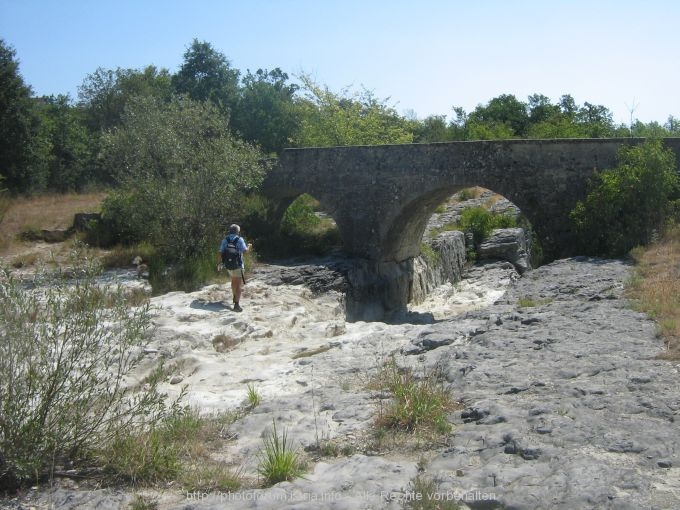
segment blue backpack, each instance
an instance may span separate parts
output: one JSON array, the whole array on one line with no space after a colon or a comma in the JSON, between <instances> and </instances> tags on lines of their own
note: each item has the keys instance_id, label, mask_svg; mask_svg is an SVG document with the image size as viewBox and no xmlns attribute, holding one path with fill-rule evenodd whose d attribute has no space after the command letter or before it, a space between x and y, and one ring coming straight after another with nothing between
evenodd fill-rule
<instances>
[{"instance_id":1,"label":"blue backpack","mask_svg":"<svg viewBox=\"0 0 680 510\"><path fill-rule=\"evenodd\" d=\"M238 269L242 267L242 255L238 248L238 244L240 237L234 235L225 237L227 242L225 247L221 253L222 263L225 269L232 270Z\"/></svg>"}]
</instances>

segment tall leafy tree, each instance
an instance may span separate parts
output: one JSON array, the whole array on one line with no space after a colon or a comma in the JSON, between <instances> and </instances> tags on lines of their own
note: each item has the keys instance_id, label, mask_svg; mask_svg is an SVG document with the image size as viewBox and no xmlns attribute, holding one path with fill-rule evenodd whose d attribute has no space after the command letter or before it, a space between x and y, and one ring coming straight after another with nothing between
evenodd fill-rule
<instances>
[{"instance_id":1,"label":"tall leafy tree","mask_svg":"<svg viewBox=\"0 0 680 510\"><path fill-rule=\"evenodd\" d=\"M232 68L230 62L225 55L213 48L209 42L200 42L195 38L191 45L184 54L184 61L179 70L172 78L172 84L176 92L187 95L195 101L210 101L222 111L228 113L234 110L238 100L239 90L239 80L240 72Z\"/></svg>"},{"instance_id":2,"label":"tall leafy tree","mask_svg":"<svg viewBox=\"0 0 680 510\"><path fill-rule=\"evenodd\" d=\"M44 175L32 171L32 165L35 161L33 154L33 142L39 131L40 126L31 97L32 93L31 88L25 84L19 72L19 64L16 58L16 51L0 38L0 175L4 176L6 185L11 192L26 192L44 185Z\"/></svg>"},{"instance_id":3,"label":"tall leafy tree","mask_svg":"<svg viewBox=\"0 0 680 510\"><path fill-rule=\"evenodd\" d=\"M561 112L559 105L553 105L548 97L541 94L532 94L528 99L529 123L534 124L547 121L560 116Z\"/></svg>"},{"instance_id":4,"label":"tall leafy tree","mask_svg":"<svg viewBox=\"0 0 680 510\"><path fill-rule=\"evenodd\" d=\"M680 136L680 119L676 118L672 115L668 117L664 127L667 131L669 136Z\"/></svg>"},{"instance_id":5,"label":"tall leafy tree","mask_svg":"<svg viewBox=\"0 0 680 510\"><path fill-rule=\"evenodd\" d=\"M285 147L293 144L297 136L301 119L298 110L295 105L295 95L299 87L290 83L288 75L278 68L271 71L259 69L254 75L249 71L243 79L239 100L231 120L232 128L239 132L247 141L258 143L265 153L277 152Z\"/></svg>"},{"instance_id":6,"label":"tall leafy tree","mask_svg":"<svg viewBox=\"0 0 680 510\"><path fill-rule=\"evenodd\" d=\"M87 175L90 159L90 137L78 109L71 106L69 97L65 95L44 97L39 100L37 110L41 119L41 133L47 153L43 157L43 162L47 167L47 188L61 192L78 190L94 180L92 175Z\"/></svg>"},{"instance_id":7,"label":"tall leafy tree","mask_svg":"<svg viewBox=\"0 0 680 510\"><path fill-rule=\"evenodd\" d=\"M396 143L409 143L413 141L414 136L409 124L404 118L398 115L394 108L386 104L385 100L377 99L372 92L364 90L360 93L351 95L346 90L339 94L317 84L308 76L302 76L303 89L306 94L305 99L300 104L303 119L299 142L300 146L372 145Z\"/></svg>"},{"instance_id":8,"label":"tall leafy tree","mask_svg":"<svg viewBox=\"0 0 680 510\"><path fill-rule=\"evenodd\" d=\"M439 142L451 140L453 139L449 126L446 122L446 115L431 115L416 124L414 128L415 134L415 141L424 143L431 142Z\"/></svg>"},{"instance_id":9,"label":"tall leafy tree","mask_svg":"<svg viewBox=\"0 0 680 510\"><path fill-rule=\"evenodd\" d=\"M532 123L528 128L527 133L528 138L538 139L555 138L581 138L586 137L582 126L560 112L546 119L536 123Z\"/></svg>"},{"instance_id":10,"label":"tall leafy tree","mask_svg":"<svg viewBox=\"0 0 680 510\"><path fill-rule=\"evenodd\" d=\"M599 138L612 136L614 127L612 113L605 107L601 105L596 105L586 102L578 111L576 115L577 122L582 126L585 136L591 138Z\"/></svg>"},{"instance_id":11,"label":"tall leafy tree","mask_svg":"<svg viewBox=\"0 0 680 510\"><path fill-rule=\"evenodd\" d=\"M478 132L484 132L484 126L489 133L501 135L509 134L511 136L497 136L500 137L524 137L529 123L528 108L527 104L520 101L513 95L509 94L504 94L490 100L486 106L479 105L468 117L468 124L474 124L479 125Z\"/></svg>"},{"instance_id":12,"label":"tall leafy tree","mask_svg":"<svg viewBox=\"0 0 680 510\"><path fill-rule=\"evenodd\" d=\"M165 69L158 69L154 66L148 66L142 70L118 68L114 70L99 68L93 73L87 76L83 83L79 88L79 105L85 112L88 126L92 132L97 132L111 128L120 124L122 115L126 104L131 98L139 96L150 96L158 98L164 101L168 101L172 95L171 74Z\"/></svg>"}]
</instances>

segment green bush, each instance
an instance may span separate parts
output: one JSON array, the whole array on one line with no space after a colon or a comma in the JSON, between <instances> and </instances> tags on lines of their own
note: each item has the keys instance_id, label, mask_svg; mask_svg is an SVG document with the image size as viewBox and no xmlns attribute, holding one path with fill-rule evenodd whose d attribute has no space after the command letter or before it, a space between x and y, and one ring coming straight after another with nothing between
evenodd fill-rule
<instances>
[{"instance_id":1,"label":"green bush","mask_svg":"<svg viewBox=\"0 0 680 510\"><path fill-rule=\"evenodd\" d=\"M589 192L583 201L579 201L570 214L576 235L576 245L581 253L593 255L621 256L637 245L645 245L652 241L656 235L660 234L666 220L673 211L672 202L678 196L678 178L676 170L674 153L669 149L664 148L660 140L650 139L639 145L622 147L618 152L619 166L595 173Z\"/></svg>"},{"instance_id":2,"label":"green bush","mask_svg":"<svg viewBox=\"0 0 680 510\"><path fill-rule=\"evenodd\" d=\"M141 346L148 340L151 326L148 305L130 309L125 290L119 286L104 291L95 281L96 267L84 265L74 270L83 277L69 287L63 279L51 280L37 289L30 289L5 272L0 278L0 490L12 490L24 483L38 481L60 466L76 464L133 427L156 423L170 412L153 383L134 394L125 384L125 378L139 363L143 354Z\"/></svg>"},{"instance_id":3,"label":"green bush","mask_svg":"<svg viewBox=\"0 0 680 510\"><path fill-rule=\"evenodd\" d=\"M303 194L291 203L285 211L282 218L278 216L276 204L256 195L250 196L246 202L246 218L253 234L258 253L266 258L280 258L308 254L324 255L337 246L341 246L342 242L339 231L333 220L317 215L321 205L311 196Z\"/></svg>"},{"instance_id":4,"label":"green bush","mask_svg":"<svg viewBox=\"0 0 680 510\"><path fill-rule=\"evenodd\" d=\"M234 137L224 116L208 103L198 103L185 98L163 103L151 98L138 98L128 103L119 128L106 134L102 140L101 168L119 184L119 191L111 194L103 204L103 220L113 235L113 242L124 244L147 242L155 248L154 258L149 261L151 281L155 292L176 282L185 290L194 290L211 273L207 268L214 267L217 247L228 225L240 218L242 195L258 186L271 162L263 159L259 150Z\"/></svg>"},{"instance_id":5,"label":"green bush","mask_svg":"<svg viewBox=\"0 0 680 510\"><path fill-rule=\"evenodd\" d=\"M483 207L473 207L462 210L459 226L462 230L472 233L475 245L477 245L485 240L494 229L516 227L517 223L516 219L511 216L492 213Z\"/></svg>"},{"instance_id":6,"label":"green bush","mask_svg":"<svg viewBox=\"0 0 680 510\"><path fill-rule=\"evenodd\" d=\"M308 235L318 228L321 223L321 219L315 214L315 206L319 205L311 196L304 194L293 201L284 214L281 223L281 229L285 234L294 235Z\"/></svg>"}]
</instances>

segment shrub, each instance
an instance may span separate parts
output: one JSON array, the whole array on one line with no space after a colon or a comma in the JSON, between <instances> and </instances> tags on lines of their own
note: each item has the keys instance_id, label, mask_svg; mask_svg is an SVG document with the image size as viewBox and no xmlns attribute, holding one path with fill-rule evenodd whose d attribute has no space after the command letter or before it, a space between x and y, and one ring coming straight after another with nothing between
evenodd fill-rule
<instances>
[{"instance_id":1,"label":"shrub","mask_svg":"<svg viewBox=\"0 0 680 510\"><path fill-rule=\"evenodd\" d=\"M150 98L137 98L126 106L121 127L103 136L102 167L119 183L119 191L111 194L103 204L102 219L115 234L113 241L125 244L147 241L155 248L155 258L150 261L150 279L156 293L158 285L165 287L177 284L184 290L192 290L204 282L214 266L215 253L226 226L238 218L242 195L258 186L271 162L264 160L258 149L243 142L232 135L226 118L209 103L198 103L185 98L162 103Z\"/></svg>"},{"instance_id":2,"label":"shrub","mask_svg":"<svg viewBox=\"0 0 680 510\"><path fill-rule=\"evenodd\" d=\"M321 219L316 215L314 206L318 206L318 204L310 195L304 194L293 201L284 214L281 223L281 229L286 234L296 234L300 235L311 234L321 223Z\"/></svg>"},{"instance_id":3,"label":"shrub","mask_svg":"<svg viewBox=\"0 0 680 510\"><path fill-rule=\"evenodd\" d=\"M210 455L210 448L216 448L225 425L224 420L233 421L233 416L201 417L196 410L183 409L182 412L174 413L148 430L122 434L97 453L103 459L107 472L115 478L137 484L149 484L172 481L187 491L234 490L240 486L239 476L223 463L215 460Z\"/></svg>"},{"instance_id":4,"label":"shrub","mask_svg":"<svg viewBox=\"0 0 680 510\"><path fill-rule=\"evenodd\" d=\"M659 234L671 210L671 199L677 198L678 186L674 153L669 149L665 149L660 140L650 139L639 145L622 147L618 152L619 166L595 173L588 193L584 201L579 201L570 214L576 235L577 247L581 253L596 255L621 256L637 245L646 245Z\"/></svg>"},{"instance_id":5,"label":"shrub","mask_svg":"<svg viewBox=\"0 0 680 510\"><path fill-rule=\"evenodd\" d=\"M461 217L458 226L464 230L472 233L475 245L477 245L485 240L494 229L499 228L508 228L517 226L517 222L515 218L509 215L492 213L483 207L473 207L462 210Z\"/></svg>"},{"instance_id":6,"label":"shrub","mask_svg":"<svg viewBox=\"0 0 680 510\"><path fill-rule=\"evenodd\" d=\"M148 305L130 309L124 289L116 287L104 292L94 281L95 268L88 266L77 270L84 276L69 288L63 280L52 281L32 291L7 273L0 275L0 440L0 489L11 490L26 482L43 478L56 467L76 463L136 424L142 426L158 421L169 412L154 384L133 394L124 384L126 375L137 366L143 354L141 347L148 338L151 325Z\"/></svg>"}]
</instances>

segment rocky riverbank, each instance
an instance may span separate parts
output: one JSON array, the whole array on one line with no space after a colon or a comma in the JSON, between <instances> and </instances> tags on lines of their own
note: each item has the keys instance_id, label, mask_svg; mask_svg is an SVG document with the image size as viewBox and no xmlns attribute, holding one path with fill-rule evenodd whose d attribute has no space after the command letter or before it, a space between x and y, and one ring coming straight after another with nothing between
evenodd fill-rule
<instances>
[{"instance_id":1,"label":"rocky riverbank","mask_svg":"<svg viewBox=\"0 0 680 510\"><path fill-rule=\"evenodd\" d=\"M344 322L341 281L329 275L331 290L314 292L290 277L289 270L268 268L247 284L243 314L235 314L224 305L226 285L213 285L193 294L173 293L153 299L157 330L146 370L150 370L156 355L165 355L179 367L165 385L170 393L187 384L189 404L206 412L232 409L245 399L247 381L256 384L263 402L234 424L222 454L226 461L240 468L247 483L256 485L257 453L273 420L288 430L289 438L304 449L323 439L337 444L340 455L312 461L305 477L266 489L249 489L233 494L182 493L172 489L145 492L161 509L276 508L317 509L403 508L408 499L418 498L412 482L419 476L437 490L424 498L458 501L462 508L565 509L680 508L680 457L678 365L655 358L663 346L655 336L654 323L630 308L622 293L631 268L622 262L580 258L558 261L520 276L508 262L473 269L461 283L444 286L410 311L416 316L431 316L429 323ZM415 444L410 440L376 442L371 430L379 400L365 382L389 355L395 355L399 364L421 371L438 368L461 407L450 415L453 431L439 442ZM118 489L86 491L59 485L51 490L33 491L22 499L3 502L13 508L127 508L135 493ZM220 333L236 340L236 348L218 353L212 341Z\"/></svg>"}]
</instances>

